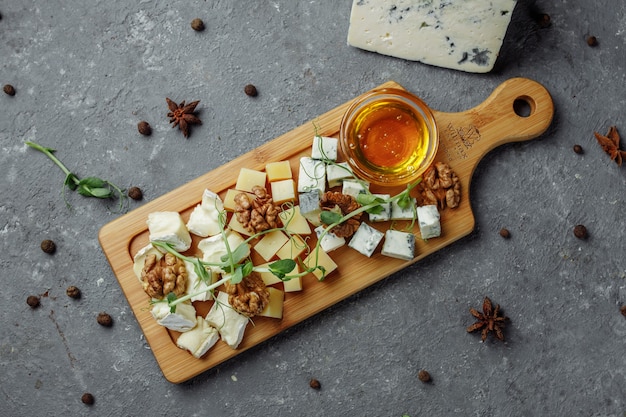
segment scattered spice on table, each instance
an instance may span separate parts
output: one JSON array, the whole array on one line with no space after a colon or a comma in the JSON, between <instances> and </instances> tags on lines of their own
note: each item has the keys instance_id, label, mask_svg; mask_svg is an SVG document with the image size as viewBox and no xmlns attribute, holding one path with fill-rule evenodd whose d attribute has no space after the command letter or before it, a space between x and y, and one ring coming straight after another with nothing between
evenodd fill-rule
<instances>
[{"instance_id":1,"label":"scattered spice on table","mask_svg":"<svg viewBox=\"0 0 626 417\"><path fill-rule=\"evenodd\" d=\"M586 38L586 40L587 44L591 47L594 47L598 45L598 41L596 37L592 35L591 35Z\"/></svg>"},{"instance_id":2,"label":"scattered spice on table","mask_svg":"<svg viewBox=\"0 0 626 417\"><path fill-rule=\"evenodd\" d=\"M81 400L84 404L88 405L92 405L95 403L95 399L93 395L90 393L85 393L81 396Z\"/></svg>"},{"instance_id":3,"label":"scattered spice on table","mask_svg":"<svg viewBox=\"0 0 626 417\"><path fill-rule=\"evenodd\" d=\"M493 333L497 339L504 341L504 337L503 330L508 319L508 317L500 315L500 306L498 303L494 309L493 305L489 297L485 297L483 301L482 314L473 308L470 308L470 312L478 321L467 328L467 332L471 333L478 330L482 330L481 337L482 341L485 341L489 333Z\"/></svg>"},{"instance_id":4,"label":"scattered spice on table","mask_svg":"<svg viewBox=\"0 0 626 417\"><path fill-rule=\"evenodd\" d=\"M626 151L620 149L620 137L616 126L611 126L607 134L606 135L602 135L597 132L594 132L594 135L602 148L610 157L612 161L613 160L620 166L621 166L623 159L626 158Z\"/></svg>"},{"instance_id":5,"label":"scattered spice on table","mask_svg":"<svg viewBox=\"0 0 626 417\"><path fill-rule=\"evenodd\" d=\"M321 384L318 379L312 378L309 383L310 387L317 390L321 389Z\"/></svg>"},{"instance_id":6,"label":"scattered spice on table","mask_svg":"<svg viewBox=\"0 0 626 417\"><path fill-rule=\"evenodd\" d=\"M506 239L510 238L511 235L509 230L505 228L501 228L499 232L500 236Z\"/></svg>"},{"instance_id":7,"label":"scattered spice on table","mask_svg":"<svg viewBox=\"0 0 626 417\"><path fill-rule=\"evenodd\" d=\"M68 296L72 298L77 299L81 297L81 293L80 289L75 286L69 286L66 290L67 297Z\"/></svg>"},{"instance_id":8,"label":"scattered spice on table","mask_svg":"<svg viewBox=\"0 0 626 417\"><path fill-rule=\"evenodd\" d=\"M541 28L545 28L549 27L551 23L551 19L549 15L544 13L539 15L537 20L539 25Z\"/></svg>"},{"instance_id":9,"label":"scattered spice on table","mask_svg":"<svg viewBox=\"0 0 626 417\"><path fill-rule=\"evenodd\" d=\"M46 254L51 254L55 253L56 249L56 245L55 242L49 239L46 239L42 241L40 246L43 252L48 253Z\"/></svg>"},{"instance_id":10,"label":"scattered spice on table","mask_svg":"<svg viewBox=\"0 0 626 417\"><path fill-rule=\"evenodd\" d=\"M204 22L200 18L196 18L191 21L191 28L196 31L203 31L205 28Z\"/></svg>"},{"instance_id":11,"label":"scattered spice on table","mask_svg":"<svg viewBox=\"0 0 626 417\"><path fill-rule=\"evenodd\" d=\"M138 130L140 134L146 136L150 136L152 133L152 129L149 123L145 121L140 121L137 126Z\"/></svg>"},{"instance_id":12,"label":"scattered spice on table","mask_svg":"<svg viewBox=\"0 0 626 417\"><path fill-rule=\"evenodd\" d=\"M431 382L432 379L430 374L428 371L424 370L420 370L418 374L418 378L421 382L426 383Z\"/></svg>"},{"instance_id":13,"label":"scattered spice on table","mask_svg":"<svg viewBox=\"0 0 626 417\"><path fill-rule=\"evenodd\" d=\"M620 308L620 310L621 314L626 317L626 304L624 305Z\"/></svg>"},{"instance_id":14,"label":"scattered spice on table","mask_svg":"<svg viewBox=\"0 0 626 417\"><path fill-rule=\"evenodd\" d=\"M40 299L39 297L34 295L29 295L31 296L28 296L26 301L29 306L34 309L40 306Z\"/></svg>"},{"instance_id":15,"label":"scattered spice on table","mask_svg":"<svg viewBox=\"0 0 626 417\"><path fill-rule=\"evenodd\" d=\"M3 86L3 89L4 93L10 96L14 96L16 93L16 91L13 85L7 84Z\"/></svg>"},{"instance_id":16,"label":"scattered spice on table","mask_svg":"<svg viewBox=\"0 0 626 417\"><path fill-rule=\"evenodd\" d=\"M587 229L584 225L580 224L575 226L573 232L575 236L579 239L584 240L588 238L588 233Z\"/></svg>"},{"instance_id":17,"label":"scattered spice on table","mask_svg":"<svg viewBox=\"0 0 626 417\"><path fill-rule=\"evenodd\" d=\"M245 94L252 97L256 97L258 94L258 92L255 86L251 84L247 84L244 88L244 90Z\"/></svg>"},{"instance_id":18,"label":"scattered spice on table","mask_svg":"<svg viewBox=\"0 0 626 417\"><path fill-rule=\"evenodd\" d=\"M165 98L170 110L167 114L174 129L177 125L185 138L189 137L189 125L194 124L202 124L201 120L197 116L193 114L197 105L199 104L199 100L186 104L184 100L179 104L177 104L169 98Z\"/></svg>"},{"instance_id":19,"label":"scattered spice on table","mask_svg":"<svg viewBox=\"0 0 626 417\"><path fill-rule=\"evenodd\" d=\"M128 191L128 195L131 199L136 200L141 200L143 197L143 195L142 191L139 187L133 186L134 187L130 187Z\"/></svg>"},{"instance_id":20,"label":"scattered spice on table","mask_svg":"<svg viewBox=\"0 0 626 417\"><path fill-rule=\"evenodd\" d=\"M583 147L577 144L573 146L573 149L576 154L583 154L584 152Z\"/></svg>"},{"instance_id":21,"label":"scattered spice on table","mask_svg":"<svg viewBox=\"0 0 626 417\"><path fill-rule=\"evenodd\" d=\"M112 317L108 314L104 312L102 312L98 314L97 319L98 324L99 324L105 327L111 327L113 323L113 321Z\"/></svg>"}]
</instances>

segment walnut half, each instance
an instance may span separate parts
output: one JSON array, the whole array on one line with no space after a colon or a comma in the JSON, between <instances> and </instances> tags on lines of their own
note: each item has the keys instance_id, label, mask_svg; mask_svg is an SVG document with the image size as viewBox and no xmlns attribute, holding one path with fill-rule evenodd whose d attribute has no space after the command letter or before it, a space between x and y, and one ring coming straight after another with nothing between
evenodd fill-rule
<instances>
[{"instance_id":1,"label":"walnut half","mask_svg":"<svg viewBox=\"0 0 626 417\"><path fill-rule=\"evenodd\" d=\"M320 203L322 210L338 210L344 216L361 207L354 197L335 191L328 191L323 194ZM332 229L332 233L338 237L349 237L353 235L359 227L361 214L358 214L353 217L336 226Z\"/></svg>"},{"instance_id":2,"label":"walnut half","mask_svg":"<svg viewBox=\"0 0 626 417\"><path fill-rule=\"evenodd\" d=\"M440 210L446 207L455 208L460 204L461 194L460 180L454 171L446 164L438 162L427 169L423 176L423 181L419 184L420 200L420 205L437 205Z\"/></svg>"},{"instance_id":3,"label":"walnut half","mask_svg":"<svg viewBox=\"0 0 626 417\"><path fill-rule=\"evenodd\" d=\"M235 214L237 219L249 232L253 234L279 226L278 217L280 210L277 206L275 206L272 199L265 188L260 186L254 186L252 190L256 198L251 202L248 198L247 194L243 193L237 194L234 199L235 203Z\"/></svg>"},{"instance_id":4,"label":"walnut half","mask_svg":"<svg viewBox=\"0 0 626 417\"><path fill-rule=\"evenodd\" d=\"M235 284L226 283L226 291L229 295L228 302L238 312L246 316L251 317L261 313L269 303L269 290L258 272L253 272L242 279L241 283Z\"/></svg>"},{"instance_id":5,"label":"walnut half","mask_svg":"<svg viewBox=\"0 0 626 417\"><path fill-rule=\"evenodd\" d=\"M182 295L186 290L188 273L185 266L184 262L168 252L161 259L157 259L155 254L151 254L146 257L144 266L141 273L141 278L144 291L152 298L163 299L171 292L178 296Z\"/></svg>"}]
</instances>

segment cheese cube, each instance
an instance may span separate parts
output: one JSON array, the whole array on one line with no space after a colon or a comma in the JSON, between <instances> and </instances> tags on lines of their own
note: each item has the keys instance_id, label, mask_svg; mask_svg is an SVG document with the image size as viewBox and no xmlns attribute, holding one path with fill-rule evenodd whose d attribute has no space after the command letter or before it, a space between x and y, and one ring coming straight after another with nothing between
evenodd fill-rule
<instances>
[{"instance_id":1,"label":"cheese cube","mask_svg":"<svg viewBox=\"0 0 626 417\"><path fill-rule=\"evenodd\" d=\"M326 175L329 188L340 186L344 180L354 178L353 172L346 161L340 163L327 165L326 170Z\"/></svg>"},{"instance_id":2,"label":"cheese cube","mask_svg":"<svg viewBox=\"0 0 626 417\"><path fill-rule=\"evenodd\" d=\"M310 234L311 230L309 225L306 219L301 213L299 206L294 206L290 208L283 211L279 213L279 217L285 229L289 232L295 234L303 235Z\"/></svg>"},{"instance_id":3,"label":"cheese cube","mask_svg":"<svg viewBox=\"0 0 626 417\"><path fill-rule=\"evenodd\" d=\"M272 182L292 178L292 173L290 163L289 161L282 161L278 162L273 162L266 164L266 172L268 181Z\"/></svg>"},{"instance_id":4,"label":"cheese cube","mask_svg":"<svg viewBox=\"0 0 626 417\"><path fill-rule=\"evenodd\" d=\"M321 224L320 217L321 212L320 201L320 193L317 190L313 191L299 194L299 204L301 213L309 222L315 226L319 226Z\"/></svg>"},{"instance_id":5,"label":"cheese cube","mask_svg":"<svg viewBox=\"0 0 626 417\"><path fill-rule=\"evenodd\" d=\"M353 0L348 37L348 43L353 46L382 54L442 67L477 73L489 72L493 68L511 19L516 0L464 0L460 1L440 0Z\"/></svg>"},{"instance_id":6,"label":"cheese cube","mask_svg":"<svg viewBox=\"0 0 626 417\"><path fill-rule=\"evenodd\" d=\"M151 244L148 244L147 246L139 250L134 257L133 270L138 279L142 282L141 274L144 267L145 262L147 255L155 255L157 260L161 259L164 254Z\"/></svg>"},{"instance_id":7,"label":"cheese cube","mask_svg":"<svg viewBox=\"0 0 626 417\"><path fill-rule=\"evenodd\" d=\"M232 308L228 301L228 293L221 291L218 295L215 302L205 318L207 322L218 330L223 341L232 348L236 349L241 342L249 319Z\"/></svg>"},{"instance_id":8,"label":"cheese cube","mask_svg":"<svg viewBox=\"0 0 626 417\"><path fill-rule=\"evenodd\" d=\"M397 200L391 202L391 220L413 220L415 217L415 211L416 199L412 197L411 202L408 206L404 208L399 206Z\"/></svg>"},{"instance_id":9,"label":"cheese cube","mask_svg":"<svg viewBox=\"0 0 626 417\"><path fill-rule=\"evenodd\" d=\"M311 273L320 281L324 280L327 276L337 269L337 265L332 259L325 251L320 248L317 250L312 251L303 261L304 265L308 268L314 268L317 266L324 268L325 272L323 272L317 268Z\"/></svg>"},{"instance_id":10,"label":"cheese cube","mask_svg":"<svg viewBox=\"0 0 626 417\"><path fill-rule=\"evenodd\" d=\"M327 160L336 161L337 157L338 149L338 139L330 137L314 136L313 141L311 156L313 159L322 160Z\"/></svg>"},{"instance_id":11,"label":"cheese cube","mask_svg":"<svg viewBox=\"0 0 626 417\"><path fill-rule=\"evenodd\" d=\"M185 266L187 271L187 283L186 294L192 294L201 291L206 291L194 296L189 300L193 302L198 301L205 301L210 300L212 296L211 292L207 289L209 285L216 281L218 275L210 269L208 273L211 278L211 282L206 282L202 281L196 272L193 264L188 261L184 261Z\"/></svg>"},{"instance_id":12,"label":"cheese cube","mask_svg":"<svg viewBox=\"0 0 626 417\"><path fill-rule=\"evenodd\" d=\"M337 237L332 231L325 234L322 238L320 242L320 247L326 252L330 252L340 247L345 245L346 241L344 237ZM325 229L323 226L318 226L314 230L318 238L318 240Z\"/></svg>"},{"instance_id":13,"label":"cheese cube","mask_svg":"<svg viewBox=\"0 0 626 417\"><path fill-rule=\"evenodd\" d=\"M189 351L195 358L201 358L219 339L219 332L213 327L208 324L202 317L198 316L196 319L196 326L191 330L180 335L176 342L178 347Z\"/></svg>"},{"instance_id":14,"label":"cheese cube","mask_svg":"<svg viewBox=\"0 0 626 417\"><path fill-rule=\"evenodd\" d=\"M394 230L387 230L385 234L385 238L381 251L382 255L405 260L412 260L414 256L415 246L415 236L411 233Z\"/></svg>"},{"instance_id":15,"label":"cheese cube","mask_svg":"<svg viewBox=\"0 0 626 417\"><path fill-rule=\"evenodd\" d=\"M241 168L236 184L235 189L242 191L251 192L254 186L258 186L265 187L266 179L267 176L265 172L253 170L248 168Z\"/></svg>"},{"instance_id":16,"label":"cheese cube","mask_svg":"<svg viewBox=\"0 0 626 417\"><path fill-rule=\"evenodd\" d=\"M222 214L224 210L224 206L222 201L219 196L210 190L206 189L203 194L202 201L192 212L187 223L187 229L194 234L203 237L212 236L220 233L222 228L220 225L220 214Z\"/></svg>"},{"instance_id":17,"label":"cheese cube","mask_svg":"<svg viewBox=\"0 0 626 417\"><path fill-rule=\"evenodd\" d=\"M183 332L189 331L196 326L196 312L194 307L188 302L184 302L177 304L174 313L171 312L171 309L166 301L159 301L154 304L151 310L151 314L158 324L174 331Z\"/></svg>"},{"instance_id":18,"label":"cheese cube","mask_svg":"<svg viewBox=\"0 0 626 417\"><path fill-rule=\"evenodd\" d=\"M426 240L430 238L439 237L441 234L440 215L436 205L429 205L425 206L417 207L417 217L422 239Z\"/></svg>"},{"instance_id":19,"label":"cheese cube","mask_svg":"<svg viewBox=\"0 0 626 417\"><path fill-rule=\"evenodd\" d=\"M175 250L179 252L184 252L190 248L192 239L179 213L175 212L153 212L148 215L147 226L148 224L150 242L163 242L172 245Z\"/></svg>"},{"instance_id":20,"label":"cheese cube","mask_svg":"<svg viewBox=\"0 0 626 417\"><path fill-rule=\"evenodd\" d=\"M302 289L302 284L301 277L295 277L290 279L283 281L284 289L285 292L292 292L301 291Z\"/></svg>"},{"instance_id":21,"label":"cheese cube","mask_svg":"<svg viewBox=\"0 0 626 417\"><path fill-rule=\"evenodd\" d=\"M268 286L276 284L281 282L283 281L271 272L269 272L269 268L268 268L269 266L272 262L268 262L263 264L257 265L257 268L259 268L259 272L258 272L266 286ZM262 270L266 268L268 269L267 271Z\"/></svg>"},{"instance_id":22,"label":"cheese cube","mask_svg":"<svg viewBox=\"0 0 626 417\"><path fill-rule=\"evenodd\" d=\"M276 254L279 259L295 259L299 257L308 247L306 243L298 234L292 235L290 239Z\"/></svg>"},{"instance_id":23,"label":"cheese cube","mask_svg":"<svg viewBox=\"0 0 626 417\"><path fill-rule=\"evenodd\" d=\"M228 254L226 243L227 242L231 252L235 252L239 246L243 245L244 251L242 252L240 257L235 257L234 262L237 263L246 258L250 255L250 245L246 243L240 234L235 231L230 230L226 232L226 242L224 242L221 234L201 240L197 245L199 250L203 252L203 261L209 263L216 264L216 266L211 266L211 270L220 273L224 273L224 270L218 265L223 263L221 257Z\"/></svg>"},{"instance_id":24,"label":"cheese cube","mask_svg":"<svg viewBox=\"0 0 626 417\"><path fill-rule=\"evenodd\" d=\"M344 180L342 187L342 193L353 197L356 199L359 194L366 194L369 188L369 184L365 181L349 180Z\"/></svg>"},{"instance_id":25,"label":"cheese cube","mask_svg":"<svg viewBox=\"0 0 626 417\"><path fill-rule=\"evenodd\" d=\"M371 257L376 248L384 236L383 233L365 223L361 223L349 242L348 246L356 250L367 257Z\"/></svg>"},{"instance_id":26,"label":"cheese cube","mask_svg":"<svg viewBox=\"0 0 626 417\"><path fill-rule=\"evenodd\" d=\"M302 193L317 190L322 194L325 190L326 176L326 171L324 162L307 157L302 157L300 161L298 180L298 187L297 192Z\"/></svg>"},{"instance_id":27,"label":"cheese cube","mask_svg":"<svg viewBox=\"0 0 626 417\"><path fill-rule=\"evenodd\" d=\"M223 203L224 209L231 211L235 211L235 196L243 192L235 189L228 189L225 196ZM255 199L255 195L251 193L245 193L248 197L248 199L251 203Z\"/></svg>"},{"instance_id":28,"label":"cheese cube","mask_svg":"<svg viewBox=\"0 0 626 417\"><path fill-rule=\"evenodd\" d=\"M253 234L239 222L236 216L234 214L228 224L229 229L230 229L245 236L250 236Z\"/></svg>"},{"instance_id":29,"label":"cheese cube","mask_svg":"<svg viewBox=\"0 0 626 417\"><path fill-rule=\"evenodd\" d=\"M378 213L368 213L369 219L372 222L380 222L387 221L391 220L391 205L390 201L385 203L381 203L382 211ZM388 194L374 194L375 197L378 197L384 200L388 200L391 196Z\"/></svg>"},{"instance_id":30,"label":"cheese cube","mask_svg":"<svg viewBox=\"0 0 626 417\"><path fill-rule=\"evenodd\" d=\"M272 287L268 288L269 294L269 302L264 309L259 315L261 316L279 319L281 319L283 315L284 297L284 292L276 288Z\"/></svg>"},{"instance_id":31,"label":"cheese cube","mask_svg":"<svg viewBox=\"0 0 626 417\"><path fill-rule=\"evenodd\" d=\"M254 247L255 251L266 261L269 261L284 244L288 242L289 238L280 230L276 230L268 233L264 235L261 239Z\"/></svg>"},{"instance_id":32,"label":"cheese cube","mask_svg":"<svg viewBox=\"0 0 626 417\"><path fill-rule=\"evenodd\" d=\"M285 179L287 180L276 181L270 183L270 187L272 198L275 204L281 204L288 201L294 201L296 198L296 188L295 183L293 179Z\"/></svg>"}]
</instances>

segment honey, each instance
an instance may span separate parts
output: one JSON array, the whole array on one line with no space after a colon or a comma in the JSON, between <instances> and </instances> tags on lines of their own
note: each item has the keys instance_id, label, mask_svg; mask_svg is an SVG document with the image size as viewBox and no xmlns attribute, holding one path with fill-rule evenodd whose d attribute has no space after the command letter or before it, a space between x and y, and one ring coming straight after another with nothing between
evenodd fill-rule
<instances>
[{"instance_id":1,"label":"honey","mask_svg":"<svg viewBox=\"0 0 626 417\"><path fill-rule=\"evenodd\" d=\"M435 121L430 109L418 98L403 90L395 89L386 89L369 93L357 99L350 107L343 118L340 130L340 142L343 154L357 176L373 183L393 186L415 181L432 162L438 147L438 139Z\"/></svg>"}]
</instances>

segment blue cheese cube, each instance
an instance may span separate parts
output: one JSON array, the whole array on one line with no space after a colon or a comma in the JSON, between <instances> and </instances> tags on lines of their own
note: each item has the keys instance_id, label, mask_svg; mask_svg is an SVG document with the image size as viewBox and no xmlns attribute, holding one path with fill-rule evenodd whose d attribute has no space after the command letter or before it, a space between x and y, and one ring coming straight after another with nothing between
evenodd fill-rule
<instances>
[{"instance_id":1,"label":"blue cheese cube","mask_svg":"<svg viewBox=\"0 0 626 417\"><path fill-rule=\"evenodd\" d=\"M326 175L329 188L331 188L342 185L343 181L354 177L352 169L349 166L347 162L342 162L340 163L327 165L326 170Z\"/></svg>"},{"instance_id":2,"label":"blue cheese cube","mask_svg":"<svg viewBox=\"0 0 626 417\"><path fill-rule=\"evenodd\" d=\"M439 237L441 234L440 215L436 205L429 205L425 206L417 207L417 217L422 239L426 240L430 238Z\"/></svg>"},{"instance_id":3,"label":"blue cheese cube","mask_svg":"<svg viewBox=\"0 0 626 417\"><path fill-rule=\"evenodd\" d=\"M304 157L300 159L297 191L300 193L308 192L316 190L321 193L325 192L326 178L326 171L324 162L308 157Z\"/></svg>"},{"instance_id":4,"label":"blue cheese cube","mask_svg":"<svg viewBox=\"0 0 626 417\"><path fill-rule=\"evenodd\" d=\"M148 215L147 223L149 231L149 238L150 242L163 242L171 245L176 251L183 252L190 248L192 240L184 222L178 212L153 212Z\"/></svg>"},{"instance_id":5,"label":"blue cheese cube","mask_svg":"<svg viewBox=\"0 0 626 417\"><path fill-rule=\"evenodd\" d=\"M369 219L372 222L380 222L387 221L391 220L391 205L390 201L385 203L381 203L382 210L378 213L368 213ZM391 196L388 194L374 194L375 198L376 197L382 198L384 200L388 200Z\"/></svg>"},{"instance_id":6,"label":"blue cheese cube","mask_svg":"<svg viewBox=\"0 0 626 417\"><path fill-rule=\"evenodd\" d=\"M223 341L232 348L236 349L243 339L245 329L249 320L245 315L239 313L231 307L228 301L228 293L221 291L218 295L215 302L205 318L209 325L215 327L218 331Z\"/></svg>"},{"instance_id":7,"label":"blue cheese cube","mask_svg":"<svg viewBox=\"0 0 626 417\"><path fill-rule=\"evenodd\" d=\"M320 242L321 248L327 253L345 245L345 237L338 237L331 231L323 236ZM323 226L318 226L314 230L319 240L319 238L325 229Z\"/></svg>"},{"instance_id":8,"label":"blue cheese cube","mask_svg":"<svg viewBox=\"0 0 626 417\"><path fill-rule=\"evenodd\" d=\"M321 160L325 159L326 160L336 161L337 157L338 149L338 139L330 137L314 136L313 141L311 156L314 159Z\"/></svg>"},{"instance_id":9,"label":"blue cheese cube","mask_svg":"<svg viewBox=\"0 0 626 417\"><path fill-rule=\"evenodd\" d=\"M410 201L410 204L405 207L401 207L397 202L397 200L391 203L391 220L414 220L415 216L416 199L412 198Z\"/></svg>"},{"instance_id":10,"label":"blue cheese cube","mask_svg":"<svg viewBox=\"0 0 626 417\"><path fill-rule=\"evenodd\" d=\"M356 199L359 194L366 194L369 188L369 184L365 181L349 180L344 180L342 187L342 193L353 197Z\"/></svg>"},{"instance_id":11,"label":"blue cheese cube","mask_svg":"<svg viewBox=\"0 0 626 417\"><path fill-rule=\"evenodd\" d=\"M385 235L383 233L365 223L361 223L355 234L352 237L348 245L350 247L356 250L367 257L371 257L376 248Z\"/></svg>"},{"instance_id":12,"label":"blue cheese cube","mask_svg":"<svg viewBox=\"0 0 626 417\"><path fill-rule=\"evenodd\" d=\"M382 54L442 67L470 72L483 73L491 71L501 48L517 0L372 0L353 0L348 37L348 43L352 46Z\"/></svg>"},{"instance_id":13,"label":"blue cheese cube","mask_svg":"<svg viewBox=\"0 0 626 417\"><path fill-rule=\"evenodd\" d=\"M319 226L321 224L320 217L321 212L320 201L320 194L318 190L314 190L314 191L302 193L299 194L299 201L300 211L301 215L305 217L309 222L315 226Z\"/></svg>"},{"instance_id":14,"label":"blue cheese cube","mask_svg":"<svg viewBox=\"0 0 626 417\"><path fill-rule=\"evenodd\" d=\"M415 236L411 233L394 230L387 230L385 233L385 239L381 251L382 255L405 260L413 260L415 249Z\"/></svg>"}]
</instances>

